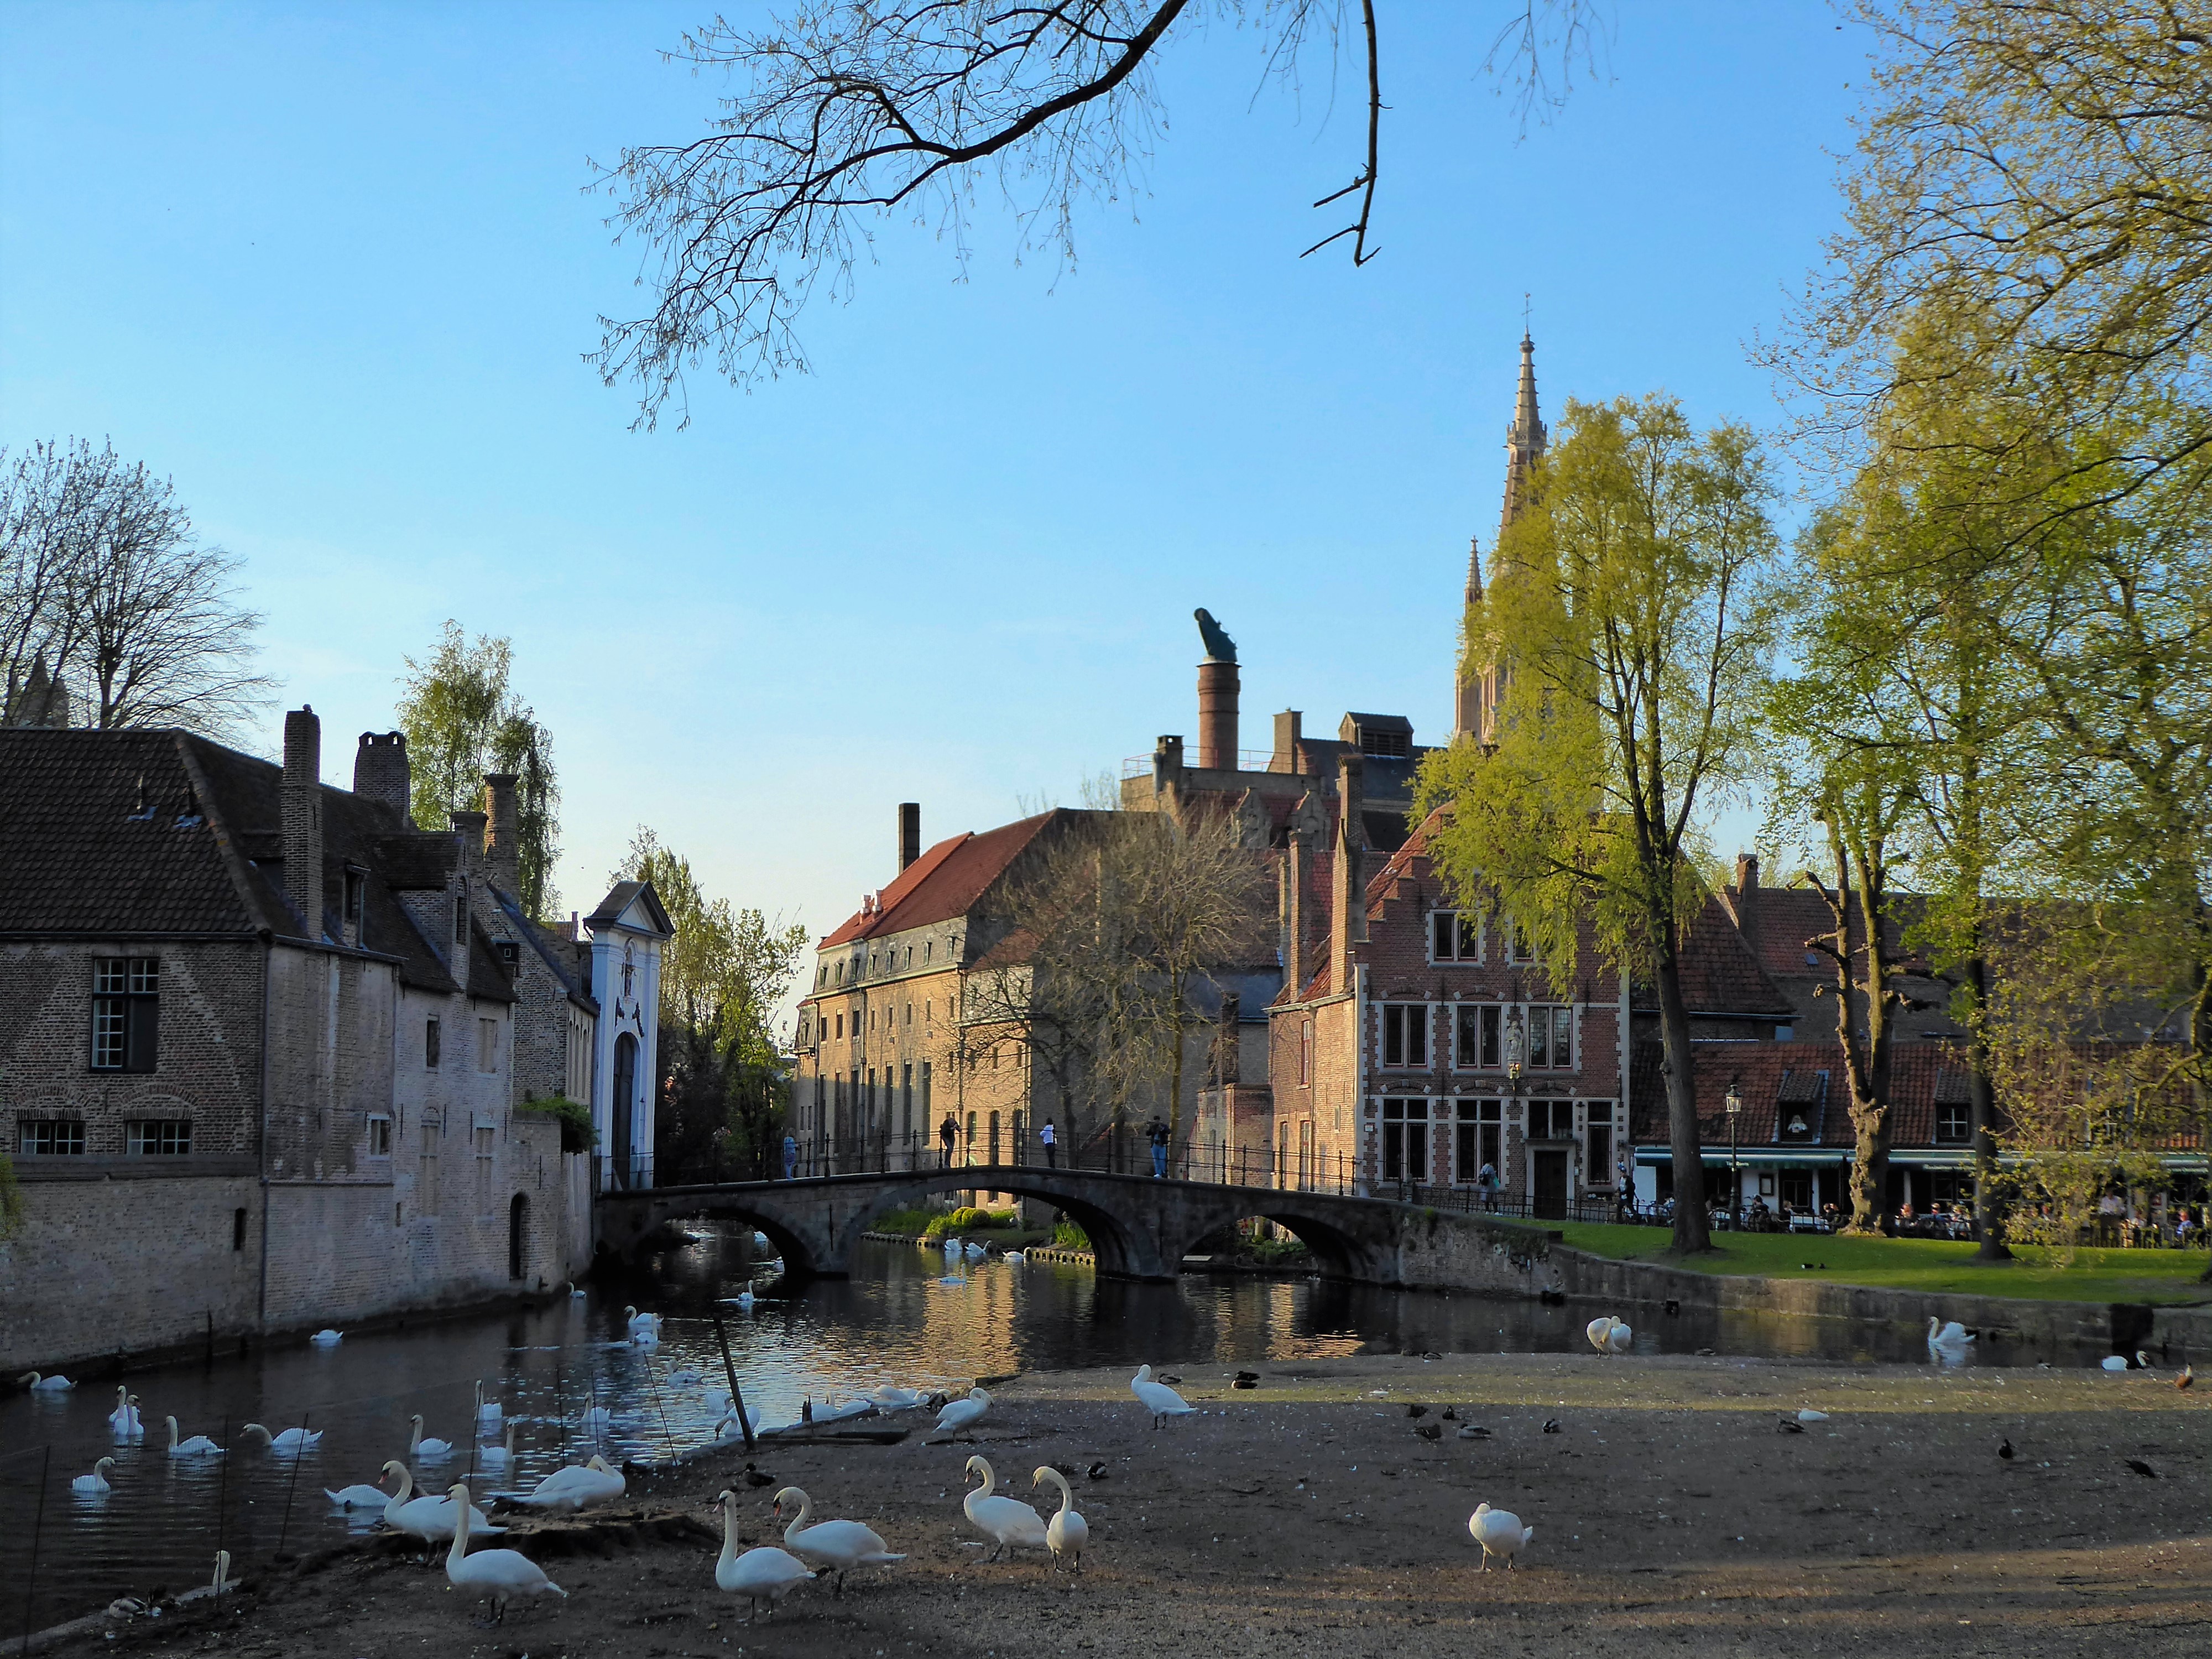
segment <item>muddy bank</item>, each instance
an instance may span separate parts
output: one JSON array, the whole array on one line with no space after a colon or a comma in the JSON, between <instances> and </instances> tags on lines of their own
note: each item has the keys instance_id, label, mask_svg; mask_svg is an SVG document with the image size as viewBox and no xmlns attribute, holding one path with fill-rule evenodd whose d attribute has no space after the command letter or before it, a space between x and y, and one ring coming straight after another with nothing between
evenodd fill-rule
<instances>
[{"instance_id":1,"label":"muddy bank","mask_svg":"<svg viewBox=\"0 0 2212 1659\"><path fill-rule=\"evenodd\" d=\"M1185 1372L1182 1390L1203 1413L1155 1432L1118 1370L1035 1375L1001 1386L973 1446L927 1444L925 1428L891 1448L765 1443L759 1469L811 1492L817 1513L867 1520L908 1561L854 1577L842 1600L823 1584L801 1589L769 1624L751 1626L713 1583L709 1504L737 1480L747 1542L774 1540L764 1489L741 1483L742 1453L632 1480L630 1499L592 1524L498 1540L538 1553L571 1599L515 1613L503 1629L477 1628L477 1609L389 1544L256 1576L241 1595L67 1640L52 1650L390 1656L773 1655L986 1659L1195 1652L1212 1659L1468 1654L1472 1643L1526 1654L1774 1653L2197 1655L2212 1631L2212 1398L2175 1391L2166 1376L1587 1355L1370 1358L1251 1363L1259 1387L1233 1390L1225 1365ZM975 1450L1025 1497L1036 1464L1104 1465L1105 1479L1075 1483L1094 1540L1082 1575L1052 1574L1034 1557L988 1565L961 1513L962 1464ZM1481 1573L1465 1522L1479 1500L1513 1510L1537 1530L1517 1571ZM1791 1434L1779 1426L1804 1409L1829 1414Z\"/></svg>"}]
</instances>

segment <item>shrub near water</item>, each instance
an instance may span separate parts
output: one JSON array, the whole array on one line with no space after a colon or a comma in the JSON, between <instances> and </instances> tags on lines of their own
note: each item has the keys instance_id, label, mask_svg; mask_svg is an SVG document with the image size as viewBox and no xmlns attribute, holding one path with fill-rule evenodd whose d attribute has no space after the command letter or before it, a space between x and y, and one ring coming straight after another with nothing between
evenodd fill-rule
<instances>
[{"instance_id":1,"label":"shrub near water","mask_svg":"<svg viewBox=\"0 0 2212 1659\"><path fill-rule=\"evenodd\" d=\"M934 1217L922 1231L926 1238L940 1239L949 1234L961 1234L981 1230L1012 1229L1018 1224L1018 1212L1012 1210L993 1212L973 1206L962 1206L946 1214Z\"/></svg>"}]
</instances>

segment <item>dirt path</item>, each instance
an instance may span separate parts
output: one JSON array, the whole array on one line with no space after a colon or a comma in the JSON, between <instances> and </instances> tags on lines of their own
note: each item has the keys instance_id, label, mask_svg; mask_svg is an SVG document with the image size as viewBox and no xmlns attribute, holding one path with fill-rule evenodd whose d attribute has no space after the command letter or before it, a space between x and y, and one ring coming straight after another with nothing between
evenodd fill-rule
<instances>
[{"instance_id":1,"label":"dirt path","mask_svg":"<svg viewBox=\"0 0 2212 1659\"><path fill-rule=\"evenodd\" d=\"M633 1480L629 1501L586 1534L502 1540L538 1552L571 1598L486 1631L444 1579L384 1552L259 1580L227 1607L141 1621L65 1651L392 1656L787 1655L801 1659L1019 1659L1155 1654L1219 1659L1356 1656L1747 1654L2203 1656L2212 1642L2212 1399L2142 1376L1588 1356L1378 1358L1255 1364L1260 1387L1235 1392L1219 1365L1188 1372L1182 1390L1204 1413L1155 1433L1119 1371L1035 1375L1001 1388L974 1448L908 1443L887 1449L769 1443L759 1466L812 1493L817 1514L868 1520L908 1561L854 1577L842 1600L810 1585L765 1625L747 1625L712 1583L714 1547L677 1517L704 1520L742 1456ZM1107 1465L1107 1479L1075 1483L1094 1544L1082 1577L1048 1573L1035 1558L986 1565L961 1515L962 1466L973 1449L1024 1497L1036 1464ZM1482 1572L1465 1523L1480 1500L1516 1511L1537 1530L1519 1571ZM747 1542L775 1541L764 1491L743 1488ZM1778 1427L1803 1407L1830 1413L1794 1434ZM1460 1440L1463 1422L1490 1429L1486 1440Z\"/></svg>"}]
</instances>

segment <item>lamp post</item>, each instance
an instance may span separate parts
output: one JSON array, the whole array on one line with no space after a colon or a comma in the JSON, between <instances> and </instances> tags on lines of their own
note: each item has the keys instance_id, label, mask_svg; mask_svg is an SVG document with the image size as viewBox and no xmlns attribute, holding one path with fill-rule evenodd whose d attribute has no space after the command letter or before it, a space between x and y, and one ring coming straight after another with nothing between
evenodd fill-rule
<instances>
[{"instance_id":1,"label":"lamp post","mask_svg":"<svg viewBox=\"0 0 2212 1659\"><path fill-rule=\"evenodd\" d=\"M1738 1122L1743 1103L1733 1079L1724 1100L1724 1107L1729 1127L1731 1152L1731 1183L1729 1212L1729 1231L1738 1231L1741 1191L1738 1160Z\"/></svg>"}]
</instances>

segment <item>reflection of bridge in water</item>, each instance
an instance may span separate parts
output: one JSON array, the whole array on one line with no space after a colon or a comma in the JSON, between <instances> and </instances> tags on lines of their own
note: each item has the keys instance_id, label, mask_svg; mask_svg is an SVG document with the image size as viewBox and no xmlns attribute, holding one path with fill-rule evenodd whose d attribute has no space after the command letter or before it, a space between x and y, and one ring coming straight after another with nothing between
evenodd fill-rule
<instances>
[{"instance_id":1,"label":"reflection of bridge in water","mask_svg":"<svg viewBox=\"0 0 2212 1659\"><path fill-rule=\"evenodd\" d=\"M773 1240L790 1272L801 1276L844 1276L854 1246L874 1218L951 1189L1006 1193L1052 1205L1077 1221L1089 1237L1100 1274L1160 1282L1176 1278L1185 1254L1206 1236L1249 1218L1263 1218L1292 1232L1309 1248L1323 1277L1387 1285L1455 1285L1526 1293L1531 1287L1528 1273L1557 1236L1486 1217L1459 1214L1389 1199L1030 1165L973 1165L767 1182L702 1183L602 1193L598 1200L599 1235L607 1247L626 1255L661 1224L688 1216L723 1216L746 1221Z\"/></svg>"}]
</instances>

